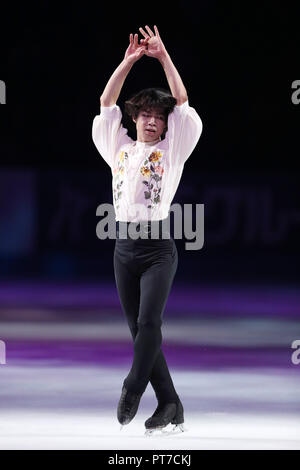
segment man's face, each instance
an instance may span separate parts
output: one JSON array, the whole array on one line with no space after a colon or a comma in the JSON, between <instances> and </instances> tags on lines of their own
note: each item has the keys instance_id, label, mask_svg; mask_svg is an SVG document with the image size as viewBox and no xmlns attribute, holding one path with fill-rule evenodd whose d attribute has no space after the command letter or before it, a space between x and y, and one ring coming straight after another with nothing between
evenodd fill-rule
<instances>
[{"instance_id":1,"label":"man's face","mask_svg":"<svg viewBox=\"0 0 300 470\"><path fill-rule=\"evenodd\" d=\"M141 142L149 142L157 140L160 137L167 125L164 114L161 109L157 108L150 108L146 110L141 110L136 120L133 117L133 121L136 123L137 135L137 140Z\"/></svg>"}]
</instances>

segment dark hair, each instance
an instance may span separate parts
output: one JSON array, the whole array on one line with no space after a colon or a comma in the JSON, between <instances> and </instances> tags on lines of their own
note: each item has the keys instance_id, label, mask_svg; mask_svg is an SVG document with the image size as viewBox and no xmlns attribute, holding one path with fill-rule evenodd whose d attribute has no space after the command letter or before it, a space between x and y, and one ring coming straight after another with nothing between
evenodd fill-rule
<instances>
[{"instance_id":1,"label":"dark hair","mask_svg":"<svg viewBox=\"0 0 300 470\"><path fill-rule=\"evenodd\" d=\"M160 108L164 115L166 123L168 122L168 116L173 110L177 102L176 98L173 97L170 92L165 89L161 88L148 88L142 90L133 96L129 99L125 101L124 106L125 111L127 115L135 119L137 118L140 111L143 110L147 110L150 108ZM164 138L165 133L167 129L166 128L161 137Z\"/></svg>"}]
</instances>

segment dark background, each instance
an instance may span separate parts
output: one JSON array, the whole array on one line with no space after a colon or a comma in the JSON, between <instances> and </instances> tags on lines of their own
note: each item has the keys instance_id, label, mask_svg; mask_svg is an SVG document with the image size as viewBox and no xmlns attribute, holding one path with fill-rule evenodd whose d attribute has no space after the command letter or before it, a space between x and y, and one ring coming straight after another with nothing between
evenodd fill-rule
<instances>
[{"instance_id":1,"label":"dark background","mask_svg":"<svg viewBox=\"0 0 300 470\"><path fill-rule=\"evenodd\" d=\"M173 203L205 204L205 245L200 251L186 251L182 240L176 241L181 261L177 275L181 280L216 281L298 283L300 209L299 204L300 106L291 103L292 81L299 79L300 7L282 2L227 2L208 0L204 2L116 2L8 3L1 5L1 34L0 79L6 82L7 104L0 106L0 247L0 278L77 279L112 278L113 240L99 241L95 235L97 205L111 201L111 170L94 147L91 135L92 120L99 111L99 98L109 78L124 56L130 33L138 33L139 26L156 24L165 45L187 88L190 105L196 109L203 122L203 133L193 153L186 163L182 179ZM131 94L149 86L169 87L164 72L157 60L144 56L131 69L117 102L123 111L123 103ZM134 130L123 114L123 123L135 139Z\"/></svg>"}]
</instances>

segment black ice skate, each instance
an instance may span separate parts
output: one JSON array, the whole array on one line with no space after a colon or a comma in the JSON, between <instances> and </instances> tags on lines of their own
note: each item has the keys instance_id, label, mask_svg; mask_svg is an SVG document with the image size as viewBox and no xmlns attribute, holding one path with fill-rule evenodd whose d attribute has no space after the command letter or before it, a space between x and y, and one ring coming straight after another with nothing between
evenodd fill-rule
<instances>
[{"instance_id":1,"label":"black ice skate","mask_svg":"<svg viewBox=\"0 0 300 470\"><path fill-rule=\"evenodd\" d=\"M157 431L161 431L165 435L175 434L181 432L188 430L183 426L184 420L184 412L182 404L180 400L176 403L170 403L158 406L154 413L150 418L146 420L145 425L146 429L145 435L149 436L153 435ZM170 431L166 431L164 428L170 423L176 426Z\"/></svg>"},{"instance_id":2,"label":"black ice skate","mask_svg":"<svg viewBox=\"0 0 300 470\"><path fill-rule=\"evenodd\" d=\"M136 414L138 409L139 404L142 394L139 394L128 392L124 385L123 386L122 391L118 406L117 415L119 423L122 425L121 428L122 430L123 425L129 424Z\"/></svg>"}]
</instances>

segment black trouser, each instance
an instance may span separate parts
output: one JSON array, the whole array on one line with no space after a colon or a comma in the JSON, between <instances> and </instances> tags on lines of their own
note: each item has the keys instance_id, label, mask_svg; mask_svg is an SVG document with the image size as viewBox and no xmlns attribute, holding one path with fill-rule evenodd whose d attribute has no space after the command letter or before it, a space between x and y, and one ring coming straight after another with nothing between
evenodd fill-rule
<instances>
[{"instance_id":1,"label":"black trouser","mask_svg":"<svg viewBox=\"0 0 300 470\"><path fill-rule=\"evenodd\" d=\"M161 349L162 337L161 329L163 313L176 271L178 263L178 252L174 241L171 236L169 239L121 239L117 238L114 251L114 268L115 278L121 305L126 317L134 343L134 355L131 369L124 382L127 390L137 393L143 393L150 379L159 403L177 400L178 396L175 390L164 355Z\"/></svg>"}]
</instances>

